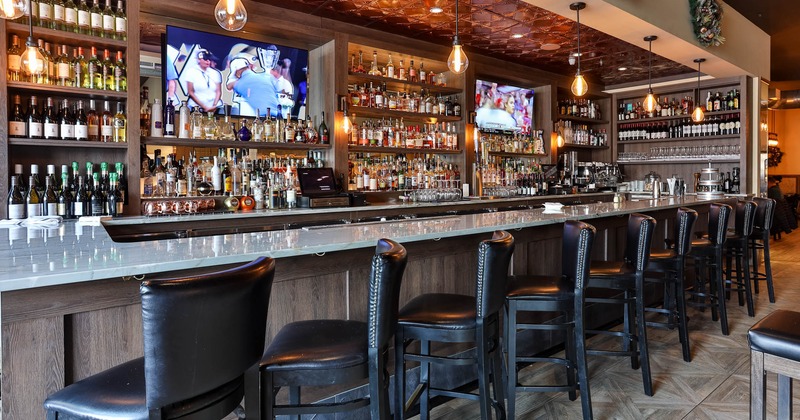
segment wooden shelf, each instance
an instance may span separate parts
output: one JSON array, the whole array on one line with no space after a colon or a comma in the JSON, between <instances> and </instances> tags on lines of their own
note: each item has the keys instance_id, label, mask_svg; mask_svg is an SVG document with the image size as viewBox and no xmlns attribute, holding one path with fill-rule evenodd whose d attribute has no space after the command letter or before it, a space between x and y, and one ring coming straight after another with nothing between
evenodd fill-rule
<instances>
[{"instance_id":1,"label":"wooden shelf","mask_svg":"<svg viewBox=\"0 0 800 420\"><path fill-rule=\"evenodd\" d=\"M708 136L690 137L680 137L676 138L656 139L631 140L621 141L617 142L620 145L636 144L669 142L680 141L687 141L710 140L723 140L727 139L734 140L739 140L741 134L733 134L729 135Z\"/></svg>"},{"instance_id":2,"label":"wooden shelf","mask_svg":"<svg viewBox=\"0 0 800 420\"><path fill-rule=\"evenodd\" d=\"M366 146L360 146L348 145L348 152L377 153L391 154L406 153L431 154L460 154L462 150L438 149L412 148L388 147Z\"/></svg>"},{"instance_id":3,"label":"wooden shelf","mask_svg":"<svg viewBox=\"0 0 800 420\"><path fill-rule=\"evenodd\" d=\"M22 82L9 81L7 84L10 90L20 90L39 93L50 94L58 96L77 96L101 99L110 100L127 100L127 92L121 92L81 88L75 87L69 87Z\"/></svg>"},{"instance_id":4,"label":"wooden shelf","mask_svg":"<svg viewBox=\"0 0 800 420\"><path fill-rule=\"evenodd\" d=\"M602 120L590 118L574 116L566 115L557 115L557 120L562 120L592 124L609 124L609 120Z\"/></svg>"},{"instance_id":5,"label":"wooden shelf","mask_svg":"<svg viewBox=\"0 0 800 420\"><path fill-rule=\"evenodd\" d=\"M57 147L81 148L104 149L128 149L128 143L111 143L92 141L58 140L21 138L8 138L8 144L14 146Z\"/></svg>"},{"instance_id":6,"label":"wooden shelf","mask_svg":"<svg viewBox=\"0 0 800 420\"><path fill-rule=\"evenodd\" d=\"M488 154L492 156L511 157L534 158L547 156L547 154L520 153L514 152L489 151L488 151Z\"/></svg>"},{"instance_id":7,"label":"wooden shelf","mask_svg":"<svg viewBox=\"0 0 800 420\"><path fill-rule=\"evenodd\" d=\"M120 50L127 51L127 41L114 40L112 39L46 28L35 26L33 29L36 37L56 42L58 44L66 44L74 47L88 45L98 47L101 53L103 48L107 48L114 51ZM29 33L29 25L15 22L8 22L6 25L9 33L16 34L21 37L23 48L24 42ZM89 54L89 50L85 50L85 54Z\"/></svg>"},{"instance_id":8,"label":"wooden shelf","mask_svg":"<svg viewBox=\"0 0 800 420\"><path fill-rule=\"evenodd\" d=\"M664 121L671 121L678 120L691 119L691 114L683 115L663 117L658 117L644 118L628 120L622 120L618 121L618 129L628 124L633 124L653 122ZM736 110L705 112L704 114L706 118L713 116L721 115L734 114L739 114L741 110L737 108Z\"/></svg>"},{"instance_id":9,"label":"wooden shelf","mask_svg":"<svg viewBox=\"0 0 800 420\"><path fill-rule=\"evenodd\" d=\"M460 94L462 90L458 88L433 85L425 83L413 82L379 76L375 76L362 73L349 73L349 80L364 83L374 82L381 83L386 83L387 89L391 91L409 91L409 88L414 87L425 89L433 93L438 93L448 95Z\"/></svg>"},{"instance_id":10,"label":"wooden shelf","mask_svg":"<svg viewBox=\"0 0 800 420\"><path fill-rule=\"evenodd\" d=\"M561 147L564 148L583 149L587 149L604 150L609 148L609 146L598 146L586 145L576 144L566 143Z\"/></svg>"},{"instance_id":11,"label":"wooden shelf","mask_svg":"<svg viewBox=\"0 0 800 420\"><path fill-rule=\"evenodd\" d=\"M175 146L182 146L202 148L226 147L257 149L288 150L310 150L329 149L332 145L326 144L288 143L264 142L242 141L206 140L198 139L173 138L159 137L141 137L141 143L148 145Z\"/></svg>"},{"instance_id":12,"label":"wooden shelf","mask_svg":"<svg viewBox=\"0 0 800 420\"><path fill-rule=\"evenodd\" d=\"M374 108L354 106L350 106L348 110L350 114L356 114L356 117L383 118L403 118L415 121L423 121L431 123L440 122L457 122L461 121L461 116L450 116L429 114Z\"/></svg>"}]
</instances>

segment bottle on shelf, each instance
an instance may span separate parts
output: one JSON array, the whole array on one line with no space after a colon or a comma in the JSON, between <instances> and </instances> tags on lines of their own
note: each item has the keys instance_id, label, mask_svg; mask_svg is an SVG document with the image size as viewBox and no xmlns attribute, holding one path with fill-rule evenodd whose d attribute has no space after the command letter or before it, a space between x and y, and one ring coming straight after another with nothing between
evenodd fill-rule
<instances>
[{"instance_id":1,"label":"bottle on shelf","mask_svg":"<svg viewBox=\"0 0 800 420\"><path fill-rule=\"evenodd\" d=\"M113 115L110 110L110 101L104 101L103 108L103 113L99 115L100 125L100 142L114 142L114 119Z\"/></svg>"},{"instance_id":2,"label":"bottle on shelf","mask_svg":"<svg viewBox=\"0 0 800 420\"><path fill-rule=\"evenodd\" d=\"M104 214L105 206L105 194L100 185L99 174L94 172L92 175L92 184L93 186L92 191L89 197L89 207L91 216L100 216Z\"/></svg>"},{"instance_id":3,"label":"bottle on shelf","mask_svg":"<svg viewBox=\"0 0 800 420\"><path fill-rule=\"evenodd\" d=\"M81 177L77 177L77 187L75 195L72 202L72 215L77 218L82 216L86 216L91 214L89 199L89 194L83 178Z\"/></svg>"},{"instance_id":4,"label":"bottle on shelf","mask_svg":"<svg viewBox=\"0 0 800 420\"><path fill-rule=\"evenodd\" d=\"M117 40L126 41L127 39L127 17L124 6L123 0L117 0L117 4L115 16L115 37Z\"/></svg>"},{"instance_id":5,"label":"bottle on shelf","mask_svg":"<svg viewBox=\"0 0 800 420\"><path fill-rule=\"evenodd\" d=\"M40 115L36 96L31 96L26 121L27 119L27 129L28 137L35 139L41 139L44 135L44 130L42 118Z\"/></svg>"},{"instance_id":6,"label":"bottle on shelf","mask_svg":"<svg viewBox=\"0 0 800 420\"><path fill-rule=\"evenodd\" d=\"M43 120L43 138L50 140L59 139L59 123L57 113L55 109L54 101L52 97L47 97Z\"/></svg>"},{"instance_id":7,"label":"bottle on shelf","mask_svg":"<svg viewBox=\"0 0 800 420\"><path fill-rule=\"evenodd\" d=\"M77 6L73 0L64 0L64 23L63 30L69 32L78 33L78 11Z\"/></svg>"},{"instance_id":8,"label":"bottle on shelf","mask_svg":"<svg viewBox=\"0 0 800 420\"><path fill-rule=\"evenodd\" d=\"M100 117L96 110L96 102L93 98L89 102L89 110L86 117L87 125L87 135L89 141L101 141L100 132Z\"/></svg>"},{"instance_id":9,"label":"bottle on shelf","mask_svg":"<svg viewBox=\"0 0 800 420\"><path fill-rule=\"evenodd\" d=\"M118 143L125 143L127 140L126 134L127 128L127 121L126 117L124 113L124 106L122 102L117 102L117 111L113 118L113 142Z\"/></svg>"},{"instance_id":10,"label":"bottle on shelf","mask_svg":"<svg viewBox=\"0 0 800 420\"><path fill-rule=\"evenodd\" d=\"M66 27L65 16L65 4L64 0L54 0L52 8L53 16L53 22L50 28L57 30L64 31Z\"/></svg>"},{"instance_id":11,"label":"bottle on shelf","mask_svg":"<svg viewBox=\"0 0 800 420\"><path fill-rule=\"evenodd\" d=\"M103 57L101 63L101 70L103 81L103 88L106 90L115 90L115 65L113 60L112 62L110 51L107 49L103 49Z\"/></svg>"},{"instance_id":12,"label":"bottle on shelf","mask_svg":"<svg viewBox=\"0 0 800 420\"><path fill-rule=\"evenodd\" d=\"M18 176L12 176L10 183L11 186L7 198L7 214L9 219L22 219L26 218L26 201L22 191L18 183Z\"/></svg>"},{"instance_id":13,"label":"bottle on shelf","mask_svg":"<svg viewBox=\"0 0 800 420\"><path fill-rule=\"evenodd\" d=\"M21 95L14 95L14 105L9 120L9 129L8 133L9 137L19 138L23 138L27 137L27 116L22 109L21 100Z\"/></svg>"},{"instance_id":14,"label":"bottle on shelf","mask_svg":"<svg viewBox=\"0 0 800 420\"><path fill-rule=\"evenodd\" d=\"M150 120L150 129L149 129L151 137L163 137L164 134L163 117L162 107L159 99L155 98L153 102Z\"/></svg>"},{"instance_id":15,"label":"bottle on shelf","mask_svg":"<svg viewBox=\"0 0 800 420\"><path fill-rule=\"evenodd\" d=\"M30 175L29 182L32 186L28 190L25 201L26 205L26 213L28 217L43 216L43 211L42 200L39 192L37 188L33 187L34 179L34 175Z\"/></svg>"},{"instance_id":16,"label":"bottle on shelf","mask_svg":"<svg viewBox=\"0 0 800 420\"><path fill-rule=\"evenodd\" d=\"M163 123L163 136L173 138L175 137L175 108L172 102L172 98L168 98L166 104L164 108Z\"/></svg>"},{"instance_id":17,"label":"bottle on shelf","mask_svg":"<svg viewBox=\"0 0 800 420\"><path fill-rule=\"evenodd\" d=\"M92 6L89 10L90 16L91 35L98 37L104 37L103 26L103 15L102 11L100 7L100 0L93 0Z\"/></svg>"},{"instance_id":18,"label":"bottle on shelf","mask_svg":"<svg viewBox=\"0 0 800 420\"><path fill-rule=\"evenodd\" d=\"M251 127L252 141L257 142L264 142L264 122L260 118L260 111L258 108L252 123Z\"/></svg>"},{"instance_id":19,"label":"bottle on shelf","mask_svg":"<svg viewBox=\"0 0 800 420\"><path fill-rule=\"evenodd\" d=\"M115 22L116 14L112 8L111 4L111 0L105 0L105 7L102 11L102 26L103 36L110 39L116 39L116 31Z\"/></svg>"},{"instance_id":20,"label":"bottle on shelf","mask_svg":"<svg viewBox=\"0 0 800 420\"><path fill-rule=\"evenodd\" d=\"M373 51L373 60L370 67L368 74L374 76L381 76L382 74L380 70L378 69L377 58L377 51Z\"/></svg>"},{"instance_id":21,"label":"bottle on shelf","mask_svg":"<svg viewBox=\"0 0 800 420\"><path fill-rule=\"evenodd\" d=\"M77 7L77 33L88 35L92 35L91 16L90 9L87 3L87 0L80 0Z\"/></svg>"},{"instance_id":22,"label":"bottle on shelf","mask_svg":"<svg viewBox=\"0 0 800 420\"><path fill-rule=\"evenodd\" d=\"M53 4L52 0L38 0L38 26L45 28L52 28L53 24L53 12L52 10Z\"/></svg>"},{"instance_id":23,"label":"bottle on shelf","mask_svg":"<svg viewBox=\"0 0 800 420\"><path fill-rule=\"evenodd\" d=\"M87 88L101 90L105 89L105 78L103 72L103 62L98 58L96 46L92 46L90 49L90 59L88 60L87 71L88 84Z\"/></svg>"},{"instance_id":24,"label":"bottle on shelf","mask_svg":"<svg viewBox=\"0 0 800 420\"><path fill-rule=\"evenodd\" d=\"M113 82L110 89L119 92L127 92L127 68L124 59L122 51L117 51L116 55L116 59L113 65Z\"/></svg>"},{"instance_id":25,"label":"bottle on shelf","mask_svg":"<svg viewBox=\"0 0 800 420\"><path fill-rule=\"evenodd\" d=\"M65 219L70 219L74 217L73 212L73 194L69 184L69 176L66 170L66 165L62 165L61 184L61 190L57 198L56 214Z\"/></svg>"},{"instance_id":26,"label":"bottle on shelf","mask_svg":"<svg viewBox=\"0 0 800 420\"><path fill-rule=\"evenodd\" d=\"M23 81L23 74L21 66L22 56L24 49L21 45L18 35L12 33L11 38L11 45L7 52L8 71L7 75L8 81Z\"/></svg>"},{"instance_id":27,"label":"bottle on shelf","mask_svg":"<svg viewBox=\"0 0 800 420\"><path fill-rule=\"evenodd\" d=\"M386 66L386 77L389 78L394 78L396 77L395 72L395 68L392 59L392 55L390 52L388 55L388 60Z\"/></svg>"},{"instance_id":28,"label":"bottle on shelf","mask_svg":"<svg viewBox=\"0 0 800 420\"><path fill-rule=\"evenodd\" d=\"M330 144L329 132L327 124L325 122L325 114L323 110L321 121L319 126L318 133L320 140L320 144Z\"/></svg>"},{"instance_id":29,"label":"bottle on shelf","mask_svg":"<svg viewBox=\"0 0 800 420\"><path fill-rule=\"evenodd\" d=\"M179 138L190 138L190 132L191 128L190 121L190 114L187 103L186 101L181 101L181 104L179 112L178 125L178 132L177 134Z\"/></svg>"},{"instance_id":30,"label":"bottle on shelf","mask_svg":"<svg viewBox=\"0 0 800 420\"><path fill-rule=\"evenodd\" d=\"M50 175L45 180L45 192L42 198L42 203L43 215L48 216L54 216L58 215L58 197L55 188L54 184L54 180Z\"/></svg>"},{"instance_id":31,"label":"bottle on shelf","mask_svg":"<svg viewBox=\"0 0 800 420\"><path fill-rule=\"evenodd\" d=\"M190 115L190 134L192 139L203 139L204 137L203 128L204 122L202 114L200 111L200 107L196 106Z\"/></svg>"},{"instance_id":32,"label":"bottle on shelf","mask_svg":"<svg viewBox=\"0 0 800 420\"><path fill-rule=\"evenodd\" d=\"M63 99L59 116L59 124L60 138L63 140L76 140L75 131L75 122L73 114L70 110L69 103L67 99Z\"/></svg>"}]
</instances>

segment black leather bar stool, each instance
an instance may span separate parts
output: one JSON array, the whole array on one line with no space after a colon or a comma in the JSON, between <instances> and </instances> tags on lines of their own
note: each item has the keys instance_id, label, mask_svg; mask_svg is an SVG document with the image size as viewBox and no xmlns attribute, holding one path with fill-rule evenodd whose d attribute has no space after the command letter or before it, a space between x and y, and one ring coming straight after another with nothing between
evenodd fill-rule
<instances>
[{"instance_id":1,"label":"black leather bar stool","mask_svg":"<svg viewBox=\"0 0 800 420\"><path fill-rule=\"evenodd\" d=\"M322 414L353 410L369 405L371 419L390 419L389 375L387 369L390 340L394 333L399 303L399 293L407 258L406 250L403 246L389 239L380 239L371 265L368 322L342 320L314 320L294 322L283 327L272 341L263 356L260 367L260 390L254 390L261 398L261 404L246 404L247 419L272 419L277 415L287 415L298 420L301 414ZM322 404L305 404L301 402L301 387L353 383L369 378L369 396L340 403ZM275 400L280 387L289 387L289 405L278 405Z\"/></svg>"},{"instance_id":2,"label":"black leather bar stool","mask_svg":"<svg viewBox=\"0 0 800 420\"><path fill-rule=\"evenodd\" d=\"M506 298L506 319L505 346L508 356L507 396L508 400L507 410L508 418L515 419L516 392L569 392L572 400L576 398L576 389L580 389L583 419L593 418L592 412L585 347L584 310L584 293L588 279L591 250L596 230L593 226L579 221L567 221L564 225L562 240L562 251L561 276L515 276L511 278ZM563 331L565 335L565 358L519 356L517 346L517 330ZM520 363L533 363L535 362L549 362L564 365L566 369L567 385L519 385L517 371ZM562 312L564 316L562 323L547 323L535 324L518 322L517 317L518 312Z\"/></svg>"},{"instance_id":3,"label":"black leather bar stool","mask_svg":"<svg viewBox=\"0 0 800 420\"><path fill-rule=\"evenodd\" d=\"M395 341L395 391L397 399L395 417L399 419L405 419L405 411L419 399L421 420L429 419L430 397L438 395L480 401L481 419L490 419L490 405L494 406L500 418L504 417L502 373L502 350L500 340L501 327L499 314L504 305L509 266L514 248L514 238L507 232L499 231L494 233L492 239L481 241L478 250L476 296L452 294L424 294L413 299L400 310ZM452 366L475 365L478 371L479 395L431 387L430 368L431 362ZM438 356L429 354L431 341L453 343L476 343L475 357ZM420 383L407 406L405 395L405 361L420 362ZM420 342L420 353L410 353L407 348L414 339ZM495 398L489 396L490 375L493 383Z\"/></svg>"},{"instance_id":4,"label":"black leather bar stool","mask_svg":"<svg viewBox=\"0 0 800 420\"><path fill-rule=\"evenodd\" d=\"M647 268L647 273L660 272L662 277L653 277L648 274L647 281L659 281L664 283L664 298L662 308L646 308L646 312L656 312L667 316L667 322L648 321L647 326L673 328L677 324L684 360L691 363L691 356L688 332L685 292L685 264L691 248L693 226L697 218L697 212L691 209L682 207L678 209L674 226L672 240L667 242L675 245L663 250L651 250L649 262Z\"/></svg>"},{"instance_id":5,"label":"black leather bar stool","mask_svg":"<svg viewBox=\"0 0 800 420\"><path fill-rule=\"evenodd\" d=\"M752 254L752 275L754 291L757 295L759 292L759 281L765 281L768 289L768 295L770 303L775 303L775 295L772 275L769 245L770 237L770 232L772 228L776 203L774 199L768 198L756 197L752 199L758 204L755 220L753 232L750 236L750 247ZM759 262L758 251L763 250L764 267L765 272L759 272Z\"/></svg>"},{"instance_id":6,"label":"black leather bar stool","mask_svg":"<svg viewBox=\"0 0 800 420\"><path fill-rule=\"evenodd\" d=\"M725 247L727 252L726 257L727 266L725 280L726 292L737 292L740 307L746 305L748 314L751 318L755 315L751 280L750 279L750 251L749 246L756 214L757 204L752 201L738 201L736 207L735 230L727 235ZM735 270L736 278L732 277Z\"/></svg>"},{"instance_id":7,"label":"black leather bar stool","mask_svg":"<svg viewBox=\"0 0 800 420\"><path fill-rule=\"evenodd\" d=\"M800 379L800 328L800 312L784 310L776 310L751 327L748 333L748 339L751 351L751 375L750 379L751 389L750 420L762 420L766 418L766 412L767 372L774 372L778 374L777 382L778 404L777 419L782 420L789 420L794 418L792 414L792 379Z\"/></svg>"},{"instance_id":8,"label":"black leather bar stool","mask_svg":"<svg viewBox=\"0 0 800 420\"><path fill-rule=\"evenodd\" d=\"M238 407L244 395L245 379L255 373L264 348L267 312L275 265L271 258L261 258L244 266L220 272L178 279L144 281L141 286L144 357L127 362L72 384L50 396L44 403L48 419L70 418L93 419L172 419L176 418L221 419Z\"/></svg>"},{"instance_id":9,"label":"black leather bar stool","mask_svg":"<svg viewBox=\"0 0 800 420\"><path fill-rule=\"evenodd\" d=\"M644 277L649 258L653 232L657 223L651 216L635 213L629 216L623 261L604 261L591 263L588 287L618 290L624 293L623 297L614 297L604 298L596 297L586 298L586 302L623 305L624 322L622 331L588 330L587 333L596 334L609 334L622 338L622 351L587 349L587 355L626 356L631 358L631 366L635 369L641 367L645 395L653 396L653 391L647 342L644 303Z\"/></svg>"},{"instance_id":10,"label":"black leather bar stool","mask_svg":"<svg viewBox=\"0 0 800 420\"><path fill-rule=\"evenodd\" d=\"M714 321L720 320L723 335L729 335L725 294L725 286L722 274L724 250L727 236L726 232L729 218L732 209L729 205L720 203L713 203L709 205L707 235L703 237L692 240L690 254L695 261L696 280L693 289L689 292L692 297L688 305L702 308L711 307L712 317Z\"/></svg>"}]
</instances>

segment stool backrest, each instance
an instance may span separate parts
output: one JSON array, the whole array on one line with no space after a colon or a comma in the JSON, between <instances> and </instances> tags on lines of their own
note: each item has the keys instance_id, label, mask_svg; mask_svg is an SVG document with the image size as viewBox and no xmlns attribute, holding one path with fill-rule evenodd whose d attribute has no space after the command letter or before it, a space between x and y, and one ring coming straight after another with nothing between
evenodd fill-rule
<instances>
[{"instance_id":1,"label":"stool backrest","mask_svg":"<svg viewBox=\"0 0 800 420\"><path fill-rule=\"evenodd\" d=\"M565 222L562 238L562 275L567 279L574 282L576 292L584 289L588 283L591 257L591 251L594 239L597 230L591 225L580 221L569 220Z\"/></svg>"},{"instance_id":2,"label":"stool backrest","mask_svg":"<svg viewBox=\"0 0 800 420\"><path fill-rule=\"evenodd\" d=\"M708 221L708 238L715 244L720 246L724 244L727 234L727 227L729 218L732 211L731 206L723 203L711 203L709 208Z\"/></svg>"},{"instance_id":3,"label":"stool backrest","mask_svg":"<svg viewBox=\"0 0 800 420\"><path fill-rule=\"evenodd\" d=\"M754 226L766 231L768 236L773 224L776 201L772 198L758 197L754 197L753 200L757 205L755 220Z\"/></svg>"},{"instance_id":4,"label":"stool backrest","mask_svg":"<svg viewBox=\"0 0 800 420\"><path fill-rule=\"evenodd\" d=\"M697 212L691 209L683 207L678 209L674 232L675 250L678 255L685 256L691 251L692 234L695 222L698 216Z\"/></svg>"},{"instance_id":5,"label":"stool backrest","mask_svg":"<svg viewBox=\"0 0 800 420\"><path fill-rule=\"evenodd\" d=\"M478 267L476 293L478 318L485 318L499 311L504 304L505 300L509 267L514 248L514 237L506 231L495 231L492 239L482 241L479 246L478 259Z\"/></svg>"},{"instance_id":6,"label":"stool backrest","mask_svg":"<svg viewBox=\"0 0 800 420\"><path fill-rule=\"evenodd\" d=\"M369 348L382 348L388 346L389 341L395 332L399 307L399 298L402 279L407 260L407 253L405 248L398 243L389 239L380 239L376 248L376 253L372 259L369 294L368 331Z\"/></svg>"},{"instance_id":7,"label":"stool backrest","mask_svg":"<svg viewBox=\"0 0 800 420\"><path fill-rule=\"evenodd\" d=\"M653 233L656 225L656 220L649 216L638 213L634 213L629 216L627 231L625 250L625 261L633 265L637 271L643 271L648 263Z\"/></svg>"},{"instance_id":8,"label":"stool backrest","mask_svg":"<svg viewBox=\"0 0 800 420\"><path fill-rule=\"evenodd\" d=\"M758 205L753 201L742 201L737 201L736 208L735 233L739 235L748 236L752 234Z\"/></svg>"},{"instance_id":9,"label":"stool backrest","mask_svg":"<svg viewBox=\"0 0 800 420\"><path fill-rule=\"evenodd\" d=\"M248 264L224 271L176 279L144 281L140 287L142 303L146 400L149 409L158 409L208 392L240 378L245 371L260 360L265 346L266 320L275 264L274 259L263 257Z\"/></svg>"}]
</instances>

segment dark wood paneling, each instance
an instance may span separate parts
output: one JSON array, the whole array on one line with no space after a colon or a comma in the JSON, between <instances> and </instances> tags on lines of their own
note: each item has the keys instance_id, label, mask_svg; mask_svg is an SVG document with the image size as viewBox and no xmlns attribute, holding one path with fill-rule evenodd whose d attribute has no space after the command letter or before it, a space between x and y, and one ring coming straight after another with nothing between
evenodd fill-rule
<instances>
[{"instance_id":1,"label":"dark wood paneling","mask_svg":"<svg viewBox=\"0 0 800 420\"><path fill-rule=\"evenodd\" d=\"M71 359L66 361L70 367L64 383L68 384L77 381L114 366L128 361L143 355L142 326L141 305L136 304L74 314L66 324L70 331L67 342L71 350L68 354Z\"/></svg>"},{"instance_id":2,"label":"dark wood paneling","mask_svg":"<svg viewBox=\"0 0 800 420\"><path fill-rule=\"evenodd\" d=\"M347 271L329 270L325 274L319 272L317 276L287 281L274 283L269 307L267 333L267 342L275 336L282 326L291 322L314 319L347 319ZM344 265L339 265L340 269L346 269Z\"/></svg>"}]
</instances>

